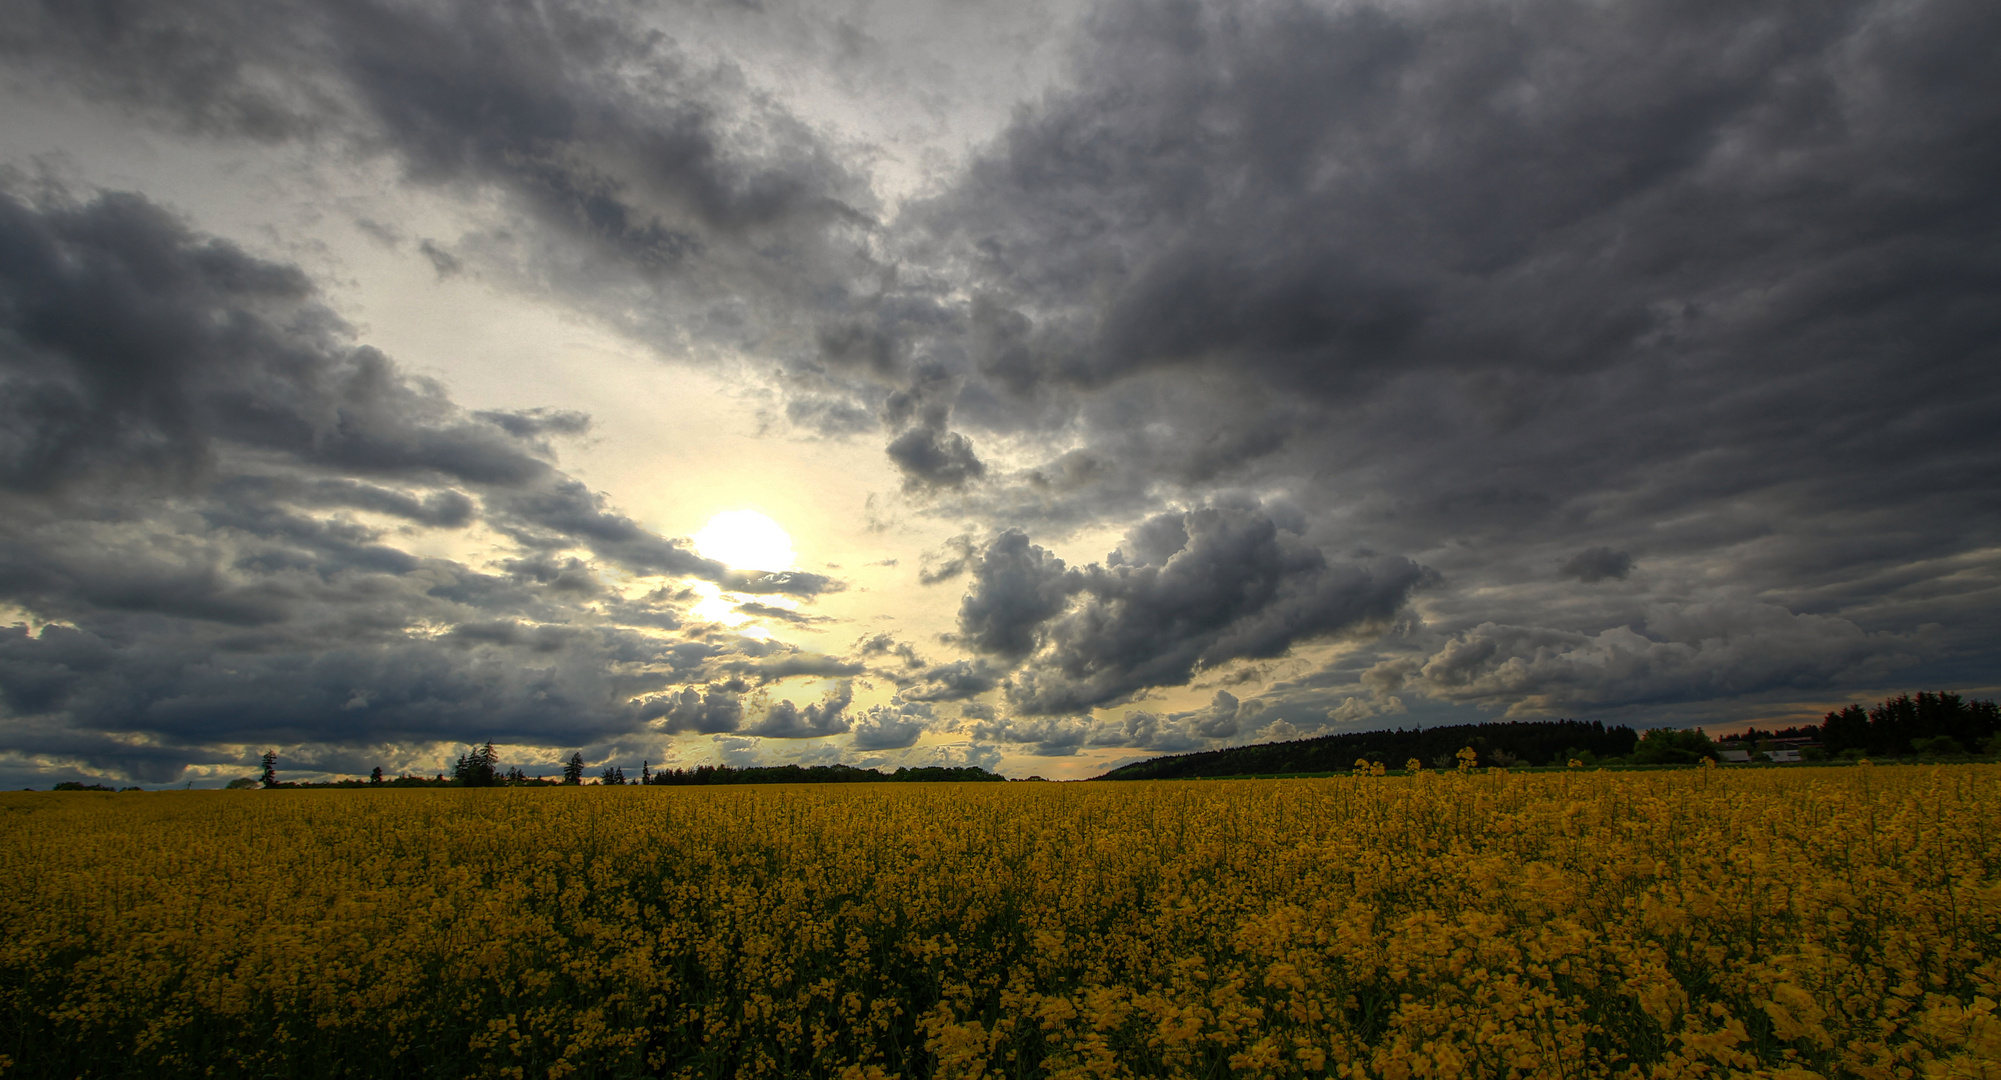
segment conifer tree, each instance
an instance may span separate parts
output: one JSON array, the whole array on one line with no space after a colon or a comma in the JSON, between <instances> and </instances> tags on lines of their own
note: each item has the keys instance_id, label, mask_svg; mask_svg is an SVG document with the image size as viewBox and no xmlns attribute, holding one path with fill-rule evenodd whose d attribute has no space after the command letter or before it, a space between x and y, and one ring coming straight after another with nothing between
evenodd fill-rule
<instances>
[{"instance_id":1,"label":"conifer tree","mask_svg":"<svg viewBox=\"0 0 2001 1080\"><path fill-rule=\"evenodd\" d=\"M570 785L580 784L585 768L581 753L577 751L565 766L563 776L563 783Z\"/></svg>"},{"instance_id":2,"label":"conifer tree","mask_svg":"<svg viewBox=\"0 0 2001 1080\"><path fill-rule=\"evenodd\" d=\"M493 786L496 780L495 769L496 754L490 740L485 746L472 748L468 753L460 756L455 767L454 777L463 786L476 787Z\"/></svg>"}]
</instances>

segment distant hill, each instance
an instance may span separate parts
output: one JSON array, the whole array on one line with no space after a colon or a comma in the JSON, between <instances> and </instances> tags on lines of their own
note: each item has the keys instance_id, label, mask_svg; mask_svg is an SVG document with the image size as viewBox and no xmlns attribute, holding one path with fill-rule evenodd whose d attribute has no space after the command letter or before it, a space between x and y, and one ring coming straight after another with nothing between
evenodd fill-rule
<instances>
[{"instance_id":1,"label":"distant hill","mask_svg":"<svg viewBox=\"0 0 2001 1080\"><path fill-rule=\"evenodd\" d=\"M1405 731L1401 729L1349 733L1155 758L1122 766L1095 779L1108 780L1165 779L1263 774L1339 772L1349 770L1359 758L1401 769L1414 756L1431 769L1469 745L1477 752L1481 765L1514 763L1539 764L1560 763L1581 750L1602 758L1630 754L1639 738L1634 729L1622 725L1607 729L1601 722L1559 721L1458 725Z\"/></svg>"}]
</instances>

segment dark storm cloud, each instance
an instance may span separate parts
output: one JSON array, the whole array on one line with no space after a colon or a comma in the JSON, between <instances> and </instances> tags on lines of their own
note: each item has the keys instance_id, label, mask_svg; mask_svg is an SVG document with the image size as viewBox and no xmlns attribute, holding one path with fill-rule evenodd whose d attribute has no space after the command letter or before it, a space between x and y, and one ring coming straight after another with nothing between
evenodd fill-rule
<instances>
[{"instance_id":1,"label":"dark storm cloud","mask_svg":"<svg viewBox=\"0 0 2001 1080\"><path fill-rule=\"evenodd\" d=\"M878 221L860 169L727 68L702 66L616 8L574 4L182 3L38 6L0 26L0 50L51 85L210 135L388 157L412 184L498 199L504 224L434 247L494 280L526 281L674 344L720 340L779 369L780 422L833 439L877 429L902 482L901 507L984 537L926 560L920 581L968 579L954 642L974 654L897 672L903 701L957 701L1002 687L1014 713L984 737L1050 754L1092 745L1162 748L1432 709L1540 711L1688 707L1938 670L1991 683L2001 636L2000 537L2001 277L2001 9L1978 0L1790 0L1760 7L1558 0L1218 4L1117 0L1095 7L1068 74L893 221ZM188 234L142 201L0 208L5 379L0 488L36 505L8 518L7 590L41 608L211 622L252 639L313 620L389 641L416 617L371 589L457 606L426 626L567 625L586 581L565 558L628 573L701 577L736 591L814 595L840 586L818 575L740 575L645 530L556 468L547 441L581 430L560 415L470 414L350 338L300 274ZM1131 713L1116 732L1081 714L1240 660L1389 626L1386 635L1214 715ZM519 573L479 575L400 554L393 528L455 529L479 520L525 549ZM799 660L759 645L679 642L649 661L676 678L763 683ZM47 504L115 478L175 494L65 516ZM1115 559L1071 567L1043 546L1138 522ZM651 613L598 601L625 626L679 624L667 597ZM553 657L633 643L543 634ZM281 461L237 495L240 452ZM799 710L773 730L828 729Z\"/></svg>"},{"instance_id":2,"label":"dark storm cloud","mask_svg":"<svg viewBox=\"0 0 2001 1080\"><path fill-rule=\"evenodd\" d=\"M1225 11L1196 4L1111 3L1101 14L1078 90L1023 114L957 190L929 208L935 230L963 239L992 291L975 307L977 323L1005 326L1006 383L1101 385L1139 371L1226 359L1297 391L1340 398L1415 367L1527 368L1558 376L1608 366L1669 337L1708 337L1707 317L1739 322L1726 298L1760 274L1789 270L1780 308L1811 299L1825 315L1850 294L1937 311L1943 298L1897 284L1884 266L1858 279L1803 261L1814 252L1887 255L1880 230L1932 232L1931 242L1895 255L1958 270L1974 288L1984 262L1961 227L1992 228L1990 197L1969 181L1996 165L1991 141L1963 139L1996 119L1977 88L1994 84L1972 41L1990 40L1996 17L1984 4L1938 3L1895 14L1870 3L1783 5L1762 15L1666 3L1596 7L1558 3L1309 6L1281 2ZM1988 316L1965 311L1947 336L1964 344ZM1837 180L1871 176L1919 183L1904 191Z\"/></svg>"},{"instance_id":3,"label":"dark storm cloud","mask_svg":"<svg viewBox=\"0 0 2001 1080\"><path fill-rule=\"evenodd\" d=\"M54 200L37 207L0 193L0 365L4 365L4 434L0 434L0 485L17 492L48 494L89 477L146 473L161 481L190 483L211 469L216 439L279 453L313 465L368 474L436 474L467 483L521 485L550 476L538 446L454 407L435 384L405 376L377 351L356 344L298 269L258 260L225 243L196 236L160 208L133 194L108 193L83 204Z\"/></svg>"},{"instance_id":4,"label":"dark storm cloud","mask_svg":"<svg viewBox=\"0 0 2001 1080\"><path fill-rule=\"evenodd\" d=\"M286 487L283 493L269 492L262 494L263 498L282 498L294 505L321 507L345 507L388 514L430 527L459 528L472 522L476 508L473 500L461 492L449 489L433 492L421 497L401 491L347 479L322 479L293 484L277 478L259 477L239 477L230 482L247 486L269 485Z\"/></svg>"},{"instance_id":5,"label":"dark storm cloud","mask_svg":"<svg viewBox=\"0 0 2001 1080\"><path fill-rule=\"evenodd\" d=\"M740 696L729 692L712 689L701 691L689 686L678 691L649 700L644 707L650 719L657 719L664 730L671 733L693 732L703 734L727 733L736 731L740 725L743 712Z\"/></svg>"},{"instance_id":6,"label":"dark storm cloud","mask_svg":"<svg viewBox=\"0 0 2001 1080\"><path fill-rule=\"evenodd\" d=\"M905 215L913 251L970 295L956 338L930 346L963 380L952 423L974 440L1060 429L1062 451L944 498L945 511L1059 533L1231 485L1291 491L1318 547L1413 553L1444 576L1426 595L1417 690L1443 701L1532 710L1715 700L1880 678L1927 655L1992 681L1995 573L1977 554L2001 535L2001 446L1990 425L2001 403L2001 73L1984 56L2001 27L1994 7L1973 2L1786 4L1759 9L1535 0L1501 5L1446 1L1404 5L1110 3L1099 9L1068 88L1025 107L955 185ZM1143 621L1048 615L1057 604L1110 602L1021 538L995 551L994 586L975 581L961 630L968 646L1027 662L1009 692L1023 711L1070 711L1188 671L1180 640L1118 639ZM1598 597L1544 588L1553 566ZM1648 550L1647 575L1632 574L1635 539ZM1109 598L1118 566L1089 578ZM1945 584L1970 573L1975 601Z\"/></svg>"},{"instance_id":7,"label":"dark storm cloud","mask_svg":"<svg viewBox=\"0 0 2001 1080\"><path fill-rule=\"evenodd\" d=\"M1295 643L1357 630L1388 620L1431 575L1405 558L1379 558L1364 564L1331 565L1321 551L1278 527L1260 506L1226 504L1154 517L1136 528L1105 563L1073 570L1017 530L1000 534L983 551L959 614L959 641L1005 661L1025 662L1008 681L1007 698L1016 711L1029 715L1072 713L1122 701L1142 689L1183 684L1198 670L1241 658L1267 658L1287 653Z\"/></svg>"},{"instance_id":8,"label":"dark storm cloud","mask_svg":"<svg viewBox=\"0 0 2001 1080\"><path fill-rule=\"evenodd\" d=\"M467 740L481 737L546 744L577 743L635 728L642 718L621 693L658 644L604 629L580 637L562 628L525 627L509 622L470 623L435 641L400 634L392 649L339 633L248 641L184 626L181 633L144 633L145 626L118 620L104 626L108 634L51 625L32 635L17 626L0 634L0 684L9 712L17 716L61 714L66 729L106 735L161 737L184 748L177 765L212 759L215 746L237 743Z\"/></svg>"},{"instance_id":9,"label":"dark storm cloud","mask_svg":"<svg viewBox=\"0 0 2001 1080\"><path fill-rule=\"evenodd\" d=\"M572 745L636 730L661 714L702 731L718 723L727 698L705 700L706 719L685 720L685 702L663 712L639 704L744 648L743 666L768 674L798 664L765 645L718 636L702 642L662 637L683 621L666 589L639 601L607 596L599 571L705 578L739 591L813 594L840 586L822 575L743 575L641 528L551 464L547 438L585 431L585 417L554 411L472 414L353 338L301 273L193 233L143 198L112 194L85 201L0 199L0 410L10 418L0 451L0 597L51 624L0 635L0 686L12 753L47 753L65 730L76 733L74 759L158 781L188 762L231 760L242 743L406 745L478 739ZM492 573L404 549L406 533L459 533L479 521L518 540L524 551ZM153 746L121 755L105 742Z\"/></svg>"},{"instance_id":10,"label":"dark storm cloud","mask_svg":"<svg viewBox=\"0 0 2001 1080\"><path fill-rule=\"evenodd\" d=\"M903 433L887 444L887 453L891 460L903 473L905 490L924 490L942 488L959 488L985 475L985 466L974 453L970 439L959 433L918 426Z\"/></svg>"},{"instance_id":11,"label":"dark storm cloud","mask_svg":"<svg viewBox=\"0 0 2001 1080\"><path fill-rule=\"evenodd\" d=\"M873 272L855 239L871 225L872 195L811 130L748 86L734 65L693 61L670 37L640 24L641 12L609 4L505 0L499 3L264 2L204 0L82 6L49 0L16 10L0 34L0 53L62 86L193 133L267 143L295 142L393 158L413 184L481 186L504 195L526 223L571 247L558 261L610 265L628 286L637 280L683 319L667 318L681 332L704 325L728 336L767 339L805 308L845 307L852 277ZM530 265L518 271L583 301L614 290ZM469 255L426 240L421 249L442 276L459 273ZM757 311L753 324L726 313L743 301ZM820 316L799 320L801 334Z\"/></svg>"},{"instance_id":12,"label":"dark storm cloud","mask_svg":"<svg viewBox=\"0 0 2001 1080\"><path fill-rule=\"evenodd\" d=\"M1740 603L1663 609L1639 628L1619 627L1587 633L1485 623L1453 636L1435 654L1421 661L1391 662L1378 676L1396 689L1408 684L1438 699L1503 706L1522 715L1640 704L1725 699L1783 688L1813 689L1828 686L1844 676L1854 681L1880 679L1900 663L1910 663L1912 638L1884 633L1870 634L1845 618L1793 613L1771 605Z\"/></svg>"},{"instance_id":13,"label":"dark storm cloud","mask_svg":"<svg viewBox=\"0 0 2001 1080\"><path fill-rule=\"evenodd\" d=\"M53 201L39 207L0 196L0 408L9 421L0 438L0 487L44 495L85 479L153 473L160 479L189 484L210 470L221 443L280 453L306 465L376 476L444 479L480 487L491 524L531 547L589 546L599 557L637 573L698 575L738 591L813 594L840 587L823 574L737 572L695 554L684 541L660 538L604 504L603 497L551 467L544 436L586 431L588 419L563 411L465 413L434 383L405 375L376 350L356 343L298 269L258 260L223 242L194 235L160 208L137 196L111 192L86 203ZM335 480L312 485L306 499L320 502L343 490L385 512L413 515L380 489ZM414 511L465 522L463 494L440 490Z\"/></svg>"},{"instance_id":14,"label":"dark storm cloud","mask_svg":"<svg viewBox=\"0 0 2001 1080\"><path fill-rule=\"evenodd\" d=\"M1559 572L1587 584L1591 584L1610 579L1617 580L1625 578L1633 568L1633 559L1629 553L1605 547L1594 547L1578 553L1562 565Z\"/></svg>"},{"instance_id":15,"label":"dark storm cloud","mask_svg":"<svg viewBox=\"0 0 2001 1080\"><path fill-rule=\"evenodd\" d=\"M972 573L973 583L960 604L958 619L959 638L973 650L1012 660L1029 655L1037 646L1036 629L1063 611L1071 594L1078 590L1081 574L1066 570L1063 561L1029 540L1024 532L1010 529L992 540L983 550Z\"/></svg>"}]
</instances>

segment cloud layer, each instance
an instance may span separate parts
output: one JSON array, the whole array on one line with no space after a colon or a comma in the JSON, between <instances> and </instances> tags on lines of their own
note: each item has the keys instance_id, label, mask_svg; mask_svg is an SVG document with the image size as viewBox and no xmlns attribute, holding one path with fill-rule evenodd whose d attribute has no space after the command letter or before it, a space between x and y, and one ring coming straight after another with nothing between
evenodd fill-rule
<instances>
[{"instance_id":1,"label":"cloud layer","mask_svg":"<svg viewBox=\"0 0 2001 1080\"><path fill-rule=\"evenodd\" d=\"M575 407L469 410L339 316L326 275L218 238L130 183L53 185L10 156L0 219L0 591L21 622L0 635L4 746L21 761L161 778L277 741L336 767L358 752L492 736L537 746L605 745L637 736L706 739L728 760L823 751L1110 758L1366 724L1496 715L1744 716L1908 681L1991 689L2001 657L2001 438L2001 73L1990 60L2001 11L1975 0L1796 2L1748 8L1570 0L1082 4L689 9L576 2L174 2L91 6L48 1L0 27L20 109L77 109L194 153L327 159L324 186L372 166L399 192L447 196L470 225L446 238L419 220L357 224L434 276L534 294L675 361L711 365L740 384L766 436L813 450L864 440L888 477L865 514L925 613L880 613L947 634L837 625L801 606L849 586L830 574L737 572L649 529L562 466L557 450L593 423ZM695 589L759 597L738 614L856 646L818 652L703 622ZM339 193L302 185L302 215L338 213Z\"/></svg>"}]
</instances>

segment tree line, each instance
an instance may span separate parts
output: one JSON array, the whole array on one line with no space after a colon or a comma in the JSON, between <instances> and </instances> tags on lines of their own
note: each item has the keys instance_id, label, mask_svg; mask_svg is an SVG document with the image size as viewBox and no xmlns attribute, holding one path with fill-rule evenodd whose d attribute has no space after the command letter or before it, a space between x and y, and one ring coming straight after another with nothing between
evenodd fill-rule
<instances>
[{"instance_id":1,"label":"tree line","mask_svg":"<svg viewBox=\"0 0 2001 1080\"><path fill-rule=\"evenodd\" d=\"M1484 765L1563 764L1577 758L1592 762L1631 755L1642 740L1634 729L1623 725L1607 728L1603 723L1564 719L1554 721L1493 723L1342 733L1309 739L1269 743L1155 758L1122 766L1097 778L1115 780L1346 772L1360 759L1399 770L1413 757L1426 767L1456 768L1458 750L1471 747Z\"/></svg>"},{"instance_id":2,"label":"tree line","mask_svg":"<svg viewBox=\"0 0 2001 1080\"><path fill-rule=\"evenodd\" d=\"M1717 744L1700 728L1647 730L1567 719L1547 722L1514 722L1355 732L1155 758L1115 768L1097 779L1152 779L1346 772L1360 760L1398 770L1413 758L1425 767L1453 768L1457 749L1473 748L1478 765L1565 765L1574 760L1586 765L1692 765L1717 756ZM1900 695L1867 708L1855 704L1827 714L1820 725L1790 727L1774 731L1751 728L1735 738L1754 745L1779 740L1806 741L1801 754L1806 760L1916 755L2001 754L2001 711L1992 700L1964 700L1959 694L1942 691Z\"/></svg>"},{"instance_id":3,"label":"tree line","mask_svg":"<svg viewBox=\"0 0 2001 1080\"><path fill-rule=\"evenodd\" d=\"M2001 707L1989 700L1964 700L1960 694L1942 691L1899 695L1866 709L1857 703L1826 713L1820 725L1798 726L1771 731L1750 728L1740 738L1749 741L1812 739L1830 756L1856 753L1880 756L1923 754L2001 753Z\"/></svg>"},{"instance_id":4,"label":"tree line","mask_svg":"<svg viewBox=\"0 0 2001 1080\"><path fill-rule=\"evenodd\" d=\"M629 777L621 765L607 763L597 775L599 785L695 786L746 784L896 782L997 782L1007 778L974 766L900 767L891 773L841 764L809 766L788 765L735 768L727 765L654 770L644 761L639 771ZM502 767L498 752L491 741L460 753L450 775L386 777L378 765L367 780L347 779L318 782L280 781L276 774L277 753L265 753L260 777L231 781L230 788L451 787L493 787L582 785L589 769L580 751L572 754L559 777L529 776L517 766Z\"/></svg>"}]
</instances>

